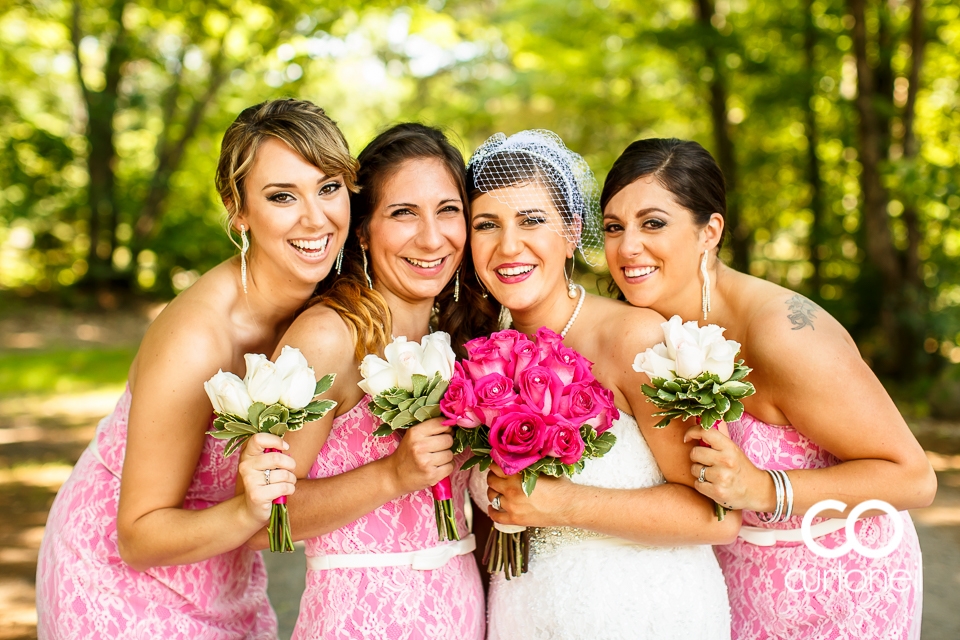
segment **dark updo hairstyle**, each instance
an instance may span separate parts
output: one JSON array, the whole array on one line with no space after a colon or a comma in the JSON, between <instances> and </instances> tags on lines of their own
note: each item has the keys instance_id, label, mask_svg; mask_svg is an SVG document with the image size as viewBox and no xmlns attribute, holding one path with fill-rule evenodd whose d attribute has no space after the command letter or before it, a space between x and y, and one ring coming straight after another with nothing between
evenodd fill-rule
<instances>
[{"instance_id":1,"label":"dark updo hairstyle","mask_svg":"<svg viewBox=\"0 0 960 640\"><path fill-rule=\"evenodd\" d=\"M389 307L382 295L368 287L362 265L361 238L368 244L370 217L379 204L385 184L406 161L435 159L441 162L453 180L462 199L465 222L469 223L469 204L466 193L464 161L462 155L448 140L441 130L418 123L403 123L395 125L378 135L358 156L360 166L357 176L359 192L351 194L351 213L350 226L344 246L341 275L320 283L316 300L337 311L354 333L357 360L368 354L380 353L390 341L392 321ZM459 271L459 301L454 301L455 276L438 295L436 301L439 308L438 329L450 333L453 349L462 357L466 357L463 344L477 335L489 333L495 329L496 314L490 301L483 298L474 270L470 247L467 242ZM377 279L371 264L370 277Z\"/></svg>"},{"instance_id":2,"label":"dark updo hairstyle","mask_svg":"<svg viewBox=\"0 0 960 640\"><path fill-rule=\"evenodd\" d=\"M653 176L663 188L670 192L677 203L692 213L695 224L702 227L708 223L713 213L726 216L726 189L723 173L710 153L697 142L680 140L675 138L650 138L632 142L614 163L604 183L600 202L601 210L605 210L610 200L626 187L641 178ZM722 236L716 247L719 251L723 240Z\"/></svg>"}]
</instances>

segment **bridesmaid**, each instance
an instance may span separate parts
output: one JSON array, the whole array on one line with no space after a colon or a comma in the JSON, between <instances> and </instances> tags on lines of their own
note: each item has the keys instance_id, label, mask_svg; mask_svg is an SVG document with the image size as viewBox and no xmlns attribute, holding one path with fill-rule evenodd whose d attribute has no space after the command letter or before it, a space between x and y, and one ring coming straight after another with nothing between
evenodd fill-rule
<instances>
[{"instance_id":1,"label":"bridesmaid","mask_svg":"<svg viewBox=\"0 0 960 640\"><path fill-rule=\"evenodd\" d=\"M243 373L245 352L273 352L292 319L330 270L347 233L350 209L348 191L354 189L356 164L339 129L320 108L306 101L274 100L245 109L224 135L217 173L217 187L228 213L229 228L241 235L242 255L218 265L170 303L152 324L130 369L128 386L112 415L106 418L52 505L40 551L37 581L38 634L42 638L276 638L276 619L266 596L267 579L260 555L244 545L268 521L272 499L294 492L293 458L280 453L262 455L264 447L287 447L269 433L255 436L239 458L239 473L247 479L245 492L235 496L238 458L223 458L225 441L206 436L213 412L202 384L220 369ZM272 484L263 482L266 469L273 469Z\"/></svg>"},{"instance_id":2,"label":"bridesmaid","mask_svg":"<svg viewBox=\"0 0 960 640\"><path fill-rule=\"evenodd\" d=\"M757 394L746 399L743 419L727 424L730 436L692 426L686 437L705 441L710 447L693 448L691 469L699 492L734 509L745 510L739 540L717 549L731 598L733 638L919 638L922 594L921 558L916 532L906 510L931 504L937 481L924 453L878 380L861 358L851 337L835 319L809 300L787 289L729 268L717 259L724 227L725 191L723 176L710 154L695 142L672 139L648 139L631 143L612 167L602 193L607 259L615 282L630 303L689 321L714 323L726 328L726 337L740 342ZM875 559L850 551L833 560L820 554L848 543L842 519L815 517L811 533L820 549L803 545L800 529L803 514L827 498L846 503L844 513L823 511L843 518L865 500L879 499L893 506L888 514L875 510L851 524L862 546L889 549Z\"/></svg>"},{"instance_id":3,"label":"bridesmaid","mask_svg":"<svg viewBox=\"0 0 960 640\"><path fill-rule=\"evenodd\" d=\"M410 639L439 637L480 640L484 634L484 599L473 549L475 544L463 511L467 473L455 472L450 431L438 418L411 428L402 436L374 437L379 422L366 407L371 400L358 388L360 360L367 354L381 354L393 334L418 342L431 331L432 313L458 346L474 334L489 330L488 302L479 296L469 259L464 259L467 232L463 158L439 130L417 124L399 124L376 137L360 155L359 192L353 200L353 216L342 258L342 275L331 284L322 283L317 303L295 321L281 342L299 347L316 371L337 372L337 382L327 396L338 401L337 413L287 436L301 481L289 504L294 538L306 539L308 573L294 639L373 638ZM452 474L457 522L463 541L438 544L432 494L427 487ZM266 547L266 535L261 533L255 543Z\"/></svg>"}]
</instances>

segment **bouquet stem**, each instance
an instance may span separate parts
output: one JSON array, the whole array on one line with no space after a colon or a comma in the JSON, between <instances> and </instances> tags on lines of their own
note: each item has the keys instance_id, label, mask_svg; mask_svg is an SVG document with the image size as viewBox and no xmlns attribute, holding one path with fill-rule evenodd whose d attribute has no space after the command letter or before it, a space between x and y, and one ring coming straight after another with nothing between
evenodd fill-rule
<instances>
[{"instance_id":1,"label":"bouquet stem","mask_svg":"<svg viewBox=\"0 0 960 640\"><path fill-rule=\"evenodd\" d=\"M718 521L723 521L727 510L723 506L718 503L714 502L714 510ZM701 417L696 417L697 425L704 429L717 429L721 421L717 420L710 427L704 427L700 418ZM712 448L709 443L704 442L701 438L699 446L708 448Z\"/></svg>"},{"instance_id":2,"label":"bouquet stem","mask_svg":"<svg viewBox=\"0 0 960 640\"><path fill-rule=\"evenodd\" d=\"M270 549L271 552L289 553L294 551L293 543L288 511L286 504L286 496L280 496L274 500L267 529ZM281 451L274 448L266 448L265 453Z\"/></svg>"},{"instance_id":3,"label":"bouquet stem","mask_svg":"<svg viewBox=\"0 0 960 640\"><path fill-rule=\"evenodd\" d=\"M527 530L515 533L504 532L494 527L488 538L482 562L487 566L488 572L492 574L502 571L507 580L519 576L527 571L529 559L529 535Z\"/></svg>"},{"instance_id":4,"label":"bouquet stem","mask_svg":"<svg viewBox=\"0 0 960 640\"><path fill-rule=\"evenodd\" d=\"M455 517L455 512L452 500L452 486L451 481L449 476L430 488L434 499L435 514L439 541L449 541L460 540Z\"/></svg>"}]
</instances>

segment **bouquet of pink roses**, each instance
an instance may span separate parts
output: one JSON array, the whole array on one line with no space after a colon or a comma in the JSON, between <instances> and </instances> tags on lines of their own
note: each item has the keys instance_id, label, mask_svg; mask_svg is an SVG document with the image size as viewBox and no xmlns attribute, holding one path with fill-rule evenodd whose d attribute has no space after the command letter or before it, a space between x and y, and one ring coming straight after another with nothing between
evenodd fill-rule
<instances>
[{"instance_id":1,"label":"bouquet of pink roses","mask_svg":"<svg viewBox=\"0 0 960 640\"><path fill-rule=\"evenodd\" d=\"M461 468L466 469L476 465L484 472L495 461L507 475L521 474L523 490L528 496L533 492L539 475L570 476L582 470L586 459L602 457L615 444L615 436L608 431L620 412L615 407L613 394L598 383L591 372L592 364L573 349L564 346L559 335L545 327L538 330L532 341L514 329L501 331L467 342L468 359L457 365L439 409L449 418L444 424L456 425L454 451L458 453L470 447L472 455ZM525 527L496 524L497 534L489 537L484 559L490 573L504 570L508 579L526 571L528 552Z\"/></svg>"}]
</instances>

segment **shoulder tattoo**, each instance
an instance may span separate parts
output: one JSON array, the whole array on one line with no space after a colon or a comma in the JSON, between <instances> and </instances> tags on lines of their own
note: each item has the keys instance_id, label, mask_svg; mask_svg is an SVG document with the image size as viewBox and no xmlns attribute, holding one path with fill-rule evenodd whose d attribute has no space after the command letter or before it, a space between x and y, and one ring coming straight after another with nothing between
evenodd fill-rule
<instances>
[{"instance_id":1,"label":"shoulder tattoo","mask_svg":"<svg viewBox=\"0 0 960 640\"><path fill-rule=\"evenodd\" d=\"M789 312L787 317L793 325L792 330L799 330L808 326L813 330L815 330L813 322L816 312L820 309L814 303L798 294L785 301Z\"/></svg>"}]
</instances>

